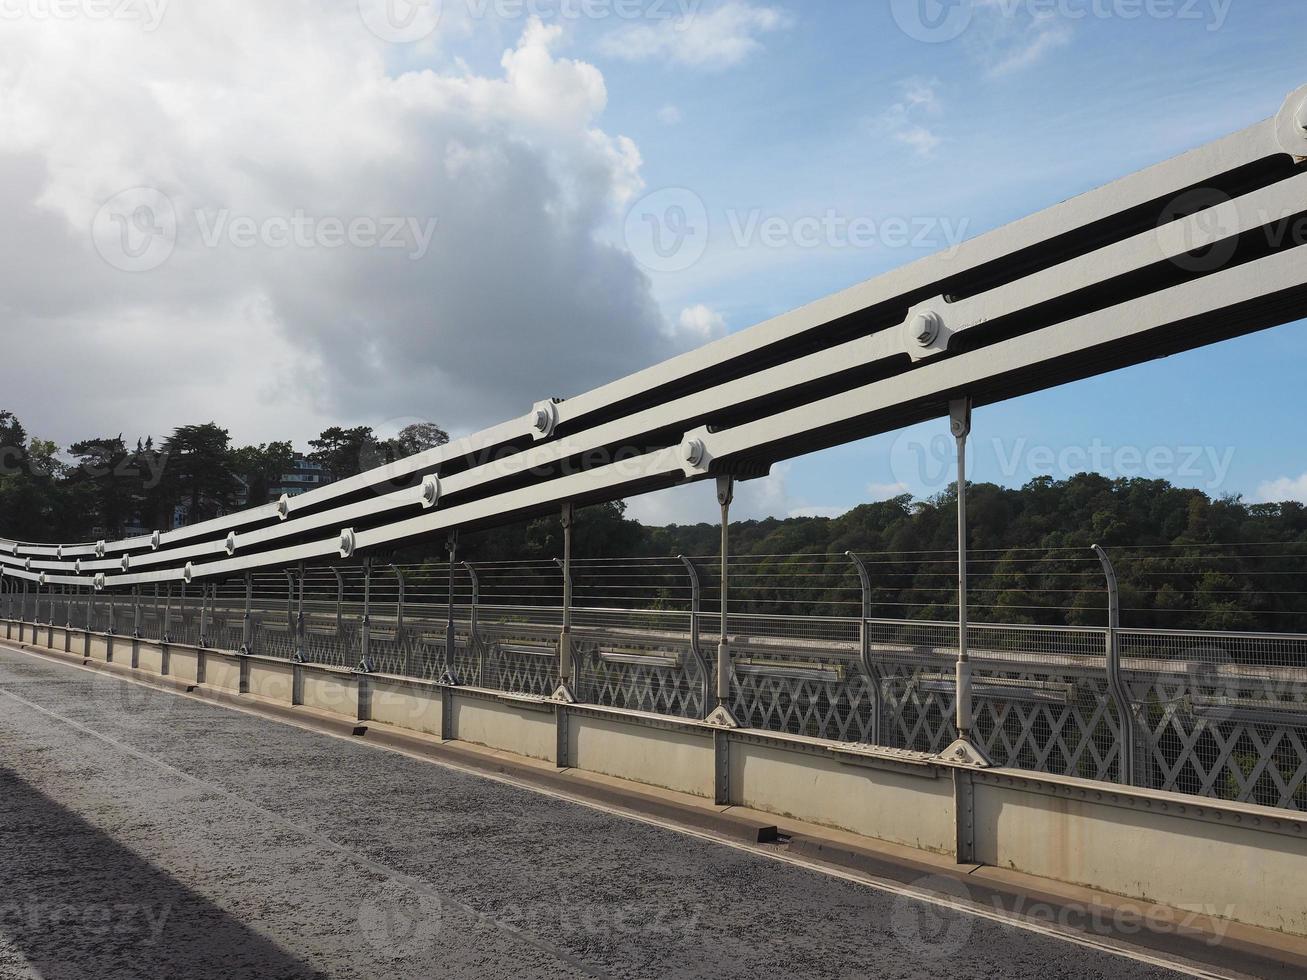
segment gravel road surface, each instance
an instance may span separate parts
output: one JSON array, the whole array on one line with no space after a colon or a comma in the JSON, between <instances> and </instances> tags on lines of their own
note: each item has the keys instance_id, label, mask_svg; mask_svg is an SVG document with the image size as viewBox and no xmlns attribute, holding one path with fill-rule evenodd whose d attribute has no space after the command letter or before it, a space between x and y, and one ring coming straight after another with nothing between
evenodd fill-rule
<instances>
[{"instance_id":1,"label":"gravel road surface","mask_svg":"<svg viewBox=\"0 0 1307 980\"><path fill-rule=\"evenodd\" d=\"M92 978L401 977L484 978L897 978L1134 978L1175 976L1166 970L483 778L0 648L0 840L4 886L0 896L0 977Z\"/></svg>"}]
</instances>

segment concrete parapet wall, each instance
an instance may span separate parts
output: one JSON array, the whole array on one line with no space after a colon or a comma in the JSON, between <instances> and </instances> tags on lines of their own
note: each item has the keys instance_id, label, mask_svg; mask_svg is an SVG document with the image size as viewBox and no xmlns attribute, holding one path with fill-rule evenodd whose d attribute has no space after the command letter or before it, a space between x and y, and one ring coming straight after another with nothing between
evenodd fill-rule
<instances>
[{"instance_id":1,"label":"concrete parapet wall","mask_svg":"<svg viewBox=\"0 0 1307 980\"><path fill-rule=\"evenodd\" d=\"M185 647L169 647L167 661L176 680L289 704L469 743L578 769L742 806L947 856L970 841L969 863L983 864L1307 937L1307 911L1302 882L1307 880L1307 814L1014 770L960 768L933 756L843 745L761 731L715 729L695 721L455 687L427 682ZM157 642L95 634L22 626L25 643L62 651L67 637L75 654L105 660L112 645L115 665L135 664L143 676L162 672L165 649ZM17 641L20 624L7 622L1 630Z\"/></svg>"},{"instance_id":2,"label":"concrete parapet wall","mask_svg":"<svg viewBox=\"0 0 1307 980\"><path fill-rule=\"evenodd\" d=\"M455 689L451 702L450 734L452 738L545 761L556 762L557 744L557 725L553 704L523 698L507 699L484 692Z\"/></svg>"},{"instance_id":3,"label":"concrete parapet wall","mask_svg":"<svg viewBox=\"0 0 1307 980\"><path fill-rule=\"evenodd\" d=\"M714 794L714 744L712 734L701 727L646 721L638 718L624 719L581 710L570 710L567 719L568 763L575 768L630 780L711 799Z\"/></svg>"}]
</instances>

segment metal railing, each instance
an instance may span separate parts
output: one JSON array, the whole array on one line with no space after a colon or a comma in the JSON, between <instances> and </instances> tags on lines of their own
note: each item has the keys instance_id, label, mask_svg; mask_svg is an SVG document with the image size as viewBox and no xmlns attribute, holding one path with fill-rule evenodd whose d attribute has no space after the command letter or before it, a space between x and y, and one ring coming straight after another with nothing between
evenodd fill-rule
<instances>
[{"instance_id":1,"label":"metal railing","mask_svg":"<svg viewBox=\"0 0 1307 980\"><path fill-rule=\"evenodd\" d=\"M578 702L702 720L716 707L718 616L695 561L668 559L575 563L573 593L582 603L566 607L561 570L549 563L357 566L257 575L206 586L115 593L32 588L10 579L1 598L5 619L333 666L544 698L555 694L560 680L560 629L569 621L570 693ZM1307 811L1307 635L1121 628L1110 562L1104 565L1109 622L1103 627L970 623L972 736L996 765ZM742 727L835 741L939 753L956 738L958 623L874 617L873 581L849 555L855 616L729 612L729 709Z\"/></svg>"}]
</instances>

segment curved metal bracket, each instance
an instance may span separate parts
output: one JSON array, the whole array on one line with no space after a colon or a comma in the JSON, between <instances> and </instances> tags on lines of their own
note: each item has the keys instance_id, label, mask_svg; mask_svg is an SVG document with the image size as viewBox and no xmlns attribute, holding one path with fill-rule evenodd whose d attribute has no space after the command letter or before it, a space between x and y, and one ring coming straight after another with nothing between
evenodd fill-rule
<instances>
[{"instance_id":1,"label":"curved metal bracket","mask_svg":"<svg viewBox=\"0 0 1307 980\"><path fill-rule=\"evenodd\" d=\"M1093 550L1102 567L1107 583L1109 620L1106 635L1106 652L1107 678L1110 691L1115 702L1121 725L1120 766L1121 782L1127 785L1135 785L1136 771L1137 721L1127 687L1122 673L1119 644L1120 614L1119 586L1113 565L1105 549L1095 543Z\"/></svg>"}]
</instances>

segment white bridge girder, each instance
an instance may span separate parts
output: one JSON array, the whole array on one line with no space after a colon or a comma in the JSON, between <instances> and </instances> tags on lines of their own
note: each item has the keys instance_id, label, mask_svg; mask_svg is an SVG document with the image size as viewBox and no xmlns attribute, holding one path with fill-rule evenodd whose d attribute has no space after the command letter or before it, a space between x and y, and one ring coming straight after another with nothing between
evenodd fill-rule
<instances>
[{"instance_id":1,"label":"white bridge girder","mask_svg":"<svg viewBox=\"0 0 1307 980\"><path fill-rule=\"evenodd\" d=\"M188 581L338 557L347 543L350 555L462 528L504 523L570 502L597 502L713 476L759 477L780 460L946 414L951 398L990 403L1307 316L1307 127L1306 86L1291 94L1274 118L943 252L566 401L543 401L524 416L395 464L289 499L190 526L112 542L37 544L0 539L0 572L23 580L96 588Z\"/></svg>"}]
</instances>

